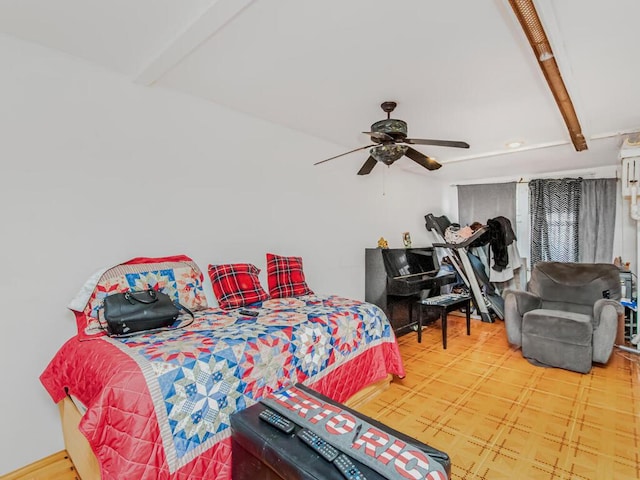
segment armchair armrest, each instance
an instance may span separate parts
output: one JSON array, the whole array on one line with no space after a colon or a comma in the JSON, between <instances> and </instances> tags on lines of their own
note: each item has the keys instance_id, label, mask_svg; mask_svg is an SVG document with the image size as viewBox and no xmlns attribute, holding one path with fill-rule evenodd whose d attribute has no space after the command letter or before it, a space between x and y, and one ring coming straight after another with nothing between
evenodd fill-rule
<instances>
[{"instance_id":1,"label":"armchair armrest","mask_svg":"<svg viewBox=\"0 0 640 480\"><path fill-rule=\"evenodd\" d=\"M536 295L530 292L520 290L506 289L504 293L505 302L508 295L513 295L518 313L522 316L529 311L536 309L542 308L542 299Z\"/></svg>"},{"instance_id":2,"label":"armchair armrest","mask_svg":"<svg viewBox=\"0 0 640 480\"><path fill-rule=\"evenodd\" d=\"M507 334L508 340L511 345L522 346L522 324L523 318L526 312L542 307L542 299L536 295L525 291L520 290L506 289L503 294L505 302L505 327Z\"/></svg>"},{"instance_id":3,"label":"armchair armrest","mask_svg":"<svg viewBox=\"0 0 640 480\"><path fill-rule=\"evenodd\" d=\"M612 306L614 309L617 315L624 315L624 308L620 302L615 300L602 298L604 299L598 299L595 303L593 309L594 323L594 327L598 327L600 319L606 306Z\"/></svg>"},{"instance_id":4,"label":"armchair armrest","mask_svg":"<svg viewBox=\"0 0 640 480\"><path fill-rule=\"evenodd\" d=\"M618 323L624 316L624 308L618 301L610 299L599 299L594 303L593 312L593 361L601 363L605 363L609 360L615 341L616 336L618 329Z\"/></svg>"}]
</instances>

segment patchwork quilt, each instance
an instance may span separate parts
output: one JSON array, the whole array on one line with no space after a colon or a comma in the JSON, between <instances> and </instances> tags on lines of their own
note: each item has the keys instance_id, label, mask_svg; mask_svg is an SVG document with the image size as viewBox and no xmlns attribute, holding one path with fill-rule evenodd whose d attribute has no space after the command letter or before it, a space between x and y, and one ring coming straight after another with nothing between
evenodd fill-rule
<instances>
[{"instance_id":1,"label":"patchwork quilt","mask_svg":"<svg viewBox=\"0 0 640 480\"><path fill-rule=\"evenodd\" d=\"M250 306L260 314L254 317L244 315L238 310L228 311L209 309L197 312L194 322L184 329L144 334L118 339L103 337L87 342L74 337L63 346L42 374L41 381L56 403L69 392L88 408L79 426L99 460L103 479L119 478L190 479L208 478L231 479L231 459L229 415L257 402L266 395L301 382L341 403L368 384L381 379L389 373L405 376L394 335L383 312L375 305L334 296L309 296L274 299Z\"/></svg>"}]
</instances>

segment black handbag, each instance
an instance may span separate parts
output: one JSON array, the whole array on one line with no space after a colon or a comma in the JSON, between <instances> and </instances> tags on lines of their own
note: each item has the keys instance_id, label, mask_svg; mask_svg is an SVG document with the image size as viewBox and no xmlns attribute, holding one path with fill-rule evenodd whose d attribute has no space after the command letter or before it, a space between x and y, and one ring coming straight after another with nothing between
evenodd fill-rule
<instances>
[{"instance_id":1,"label":"black handbag","mask_svg":"<svg viewBox=\"0 0 640 480\"><path fill-rule=\"evenodd\" d=\"M111 336L127 336L138 332L159 329L169 327L176 321L182 308L193 317L192 313L182 305L174 303L167 294L150 289L143 291L132 291L110 295L104 298L104 316L107 326L107 333Z\"/></svg>"}]
</instances>

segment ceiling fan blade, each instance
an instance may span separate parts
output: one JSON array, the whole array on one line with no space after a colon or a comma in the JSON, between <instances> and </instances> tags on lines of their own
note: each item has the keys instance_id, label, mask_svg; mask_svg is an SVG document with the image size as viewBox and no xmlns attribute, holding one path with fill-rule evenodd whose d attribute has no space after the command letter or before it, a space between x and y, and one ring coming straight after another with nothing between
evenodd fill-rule
<instances>
[{"instance_id":1,"label":"ceiling fan blade","mask_svg":"<svg viewBox=\"0 0 640 480\"><path fill-rule=\"evenodd\" d=\"M420 165L429 170L435 170L439 169L442 165L435 160L410 147L409 146L407 150L404 155Z\"/></svg>"},{"instance_id":2,"label":"ceiling fan blade","mask_svg":"<svg viewBox=\"0 0 640 480\"><path fill-rule=\"evenodd\" d=\"M357 174L360 175L366 175L370 173L377 163L377 160L371 156L369 156L369 157L358 172Z\"/></svg>"},{"instance_id":3,"label":"ceiling fan blade","mask_svg":"<svg viewBox=\"0 0 640 480\"><path fill-rule=\"evenodd\" d=\"M370 136L373 140L381 143L384 142L394 141L394 137L391 136L383 132L361 132L363 133Z\"/></svg>"},{"instance_id":4,"label":"ceiling fan blade","mask_svg":"<svg viewBox=\"0 0 640 480\"><path fill-rule=\"evenodd\" d=\"M467 142L459 141L438 140L430 139L413 139L407 138L402 141L408 144L418 144L425 145L440 146L462 148L469 148L470 146Z\"/></svg>"},{"instance_id":5,"label":"ceiling fan blade","mask_svg":"<svg viewBox=\"0 0 640 480\"><path fill-rule=\"evenodd\" d=\"M326 159L315 163L312 165L318 165L342 156L348 155L348 154L375 146L375 144L373 144L362 147L343 153Z\"/></svg>"}]
</instances>

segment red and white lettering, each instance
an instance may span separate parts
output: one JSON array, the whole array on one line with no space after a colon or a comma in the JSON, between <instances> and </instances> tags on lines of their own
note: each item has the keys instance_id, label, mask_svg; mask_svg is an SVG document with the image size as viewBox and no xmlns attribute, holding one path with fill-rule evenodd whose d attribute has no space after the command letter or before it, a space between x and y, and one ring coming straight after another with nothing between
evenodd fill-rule
<instances>
[{"instance_id":1,"label":"red and white lettering","mask_svg":"<svg viewBox=\"0 0 640 480\"><path fill-rule=\"evenodd\" d=\"M325 425L325 429L332 435L339 435L349 433L355 428L356 423L355 418L351 415L343 412L336 415L329 419Z\"/></svg>"},{"instance_id":2,"label":"red and white lettering","mask_svg":"<svg viewBox=\"0 0 640 480\"><path fill-rule=\"evenodd\" d=\"M406 443L405 443L397 439L390 445L386 446L385 450L380 453L377 458L380 462L386 465L392 460L396 459L402 450L406 447Z\"/></svg>"},{"instance_id":3,"label":"red and white lettering","mask_svg":"<svg viewBox=\"0 0 640 480\"><path fill-rule=\"evenodd\" d=\"M445 476L439 471L435 471L429 472L430 462L428 456L421 451L417 450L405 450L408 446L405 442L396 439L391 443L388 435L372 427L365 432L353 443L352 447L359 450L364 449L364 453L369 456L374 458L382 464L387 465L393 461L393 465L396 471L404 478L408 480L447 480ZM376 454L377 451L381 453Z\"/></svg>"},{"instance_id":4,"label":"red and white lettering","mask_svg":"<svg viewBox=\"0 0 640 480\"><path fill-rule=\"evenodd\" d=\"M429 472L427 475L426 480L447 480L447 478L442 472L438 471L432 471L434 472Z\"/></svg>"},{"instance_id":5,"label":"red and white lettering","mask_svg":"<svg viewBox=\"0 0 640 480\"><path fill-rule=\"evenodd\" d=\"M301 391L294 388L292 388L287 391L279 394L275 394L273 398L284 407L293 412L297 412L300 417L305 418L308 416L309 412L323 407L324 403L317 401L313 398L306 395Z\"/></svg>"},{"instance_id":6,"label":"red and white lettering","mask_svg":"<svg viewBox=\"0 0 640 480\"><path fill-rule=\"evenodd\" d=\"M412 450L405 450L407 444L397 439L377 456L378 461L386 465L393 460L393 465L396 471L403 477L410 480L421 480L427 478L427 474L429 470L429 461L427 457L423 452Z\"/></svg>"},{"instance_id":7,"label":"red and white lettering","mask_svg":"<svg viewBox=\"0 0 640 480\"><path fill-rule=\"evenodd\" d=\"M409 479L419 480L427 478L430 464L428 459L424 453L416 450L407 450L399 454L396 458L394 465L396 471L406 478Z\"/></svg>"},{"instance_id":8,"label":"red and white lettering","mask_svg":"<svg viewBox=\"0 0 640 480\"><path fill-rule=\"evenodd\" d=\"M377 457L376 450L384 446L388 443L389 439L388 435L381 431L372 427L371 427L366 431L353 443L353 448L360 450L364 447L364 453L369 456L375 458Z\"/></svg>"},{"instance_id":9,"label":"red and white lettering","mask_svg":"<svg viewBox=\"0 0 640 480\"><path fill-rule=\"evenodd\" d=\"M329 416L341 412L341 409L325 403L326 404L322 404L321 409L313 417L308 419L312 424L316 424Z\"/></svg>"}]
</instances>

